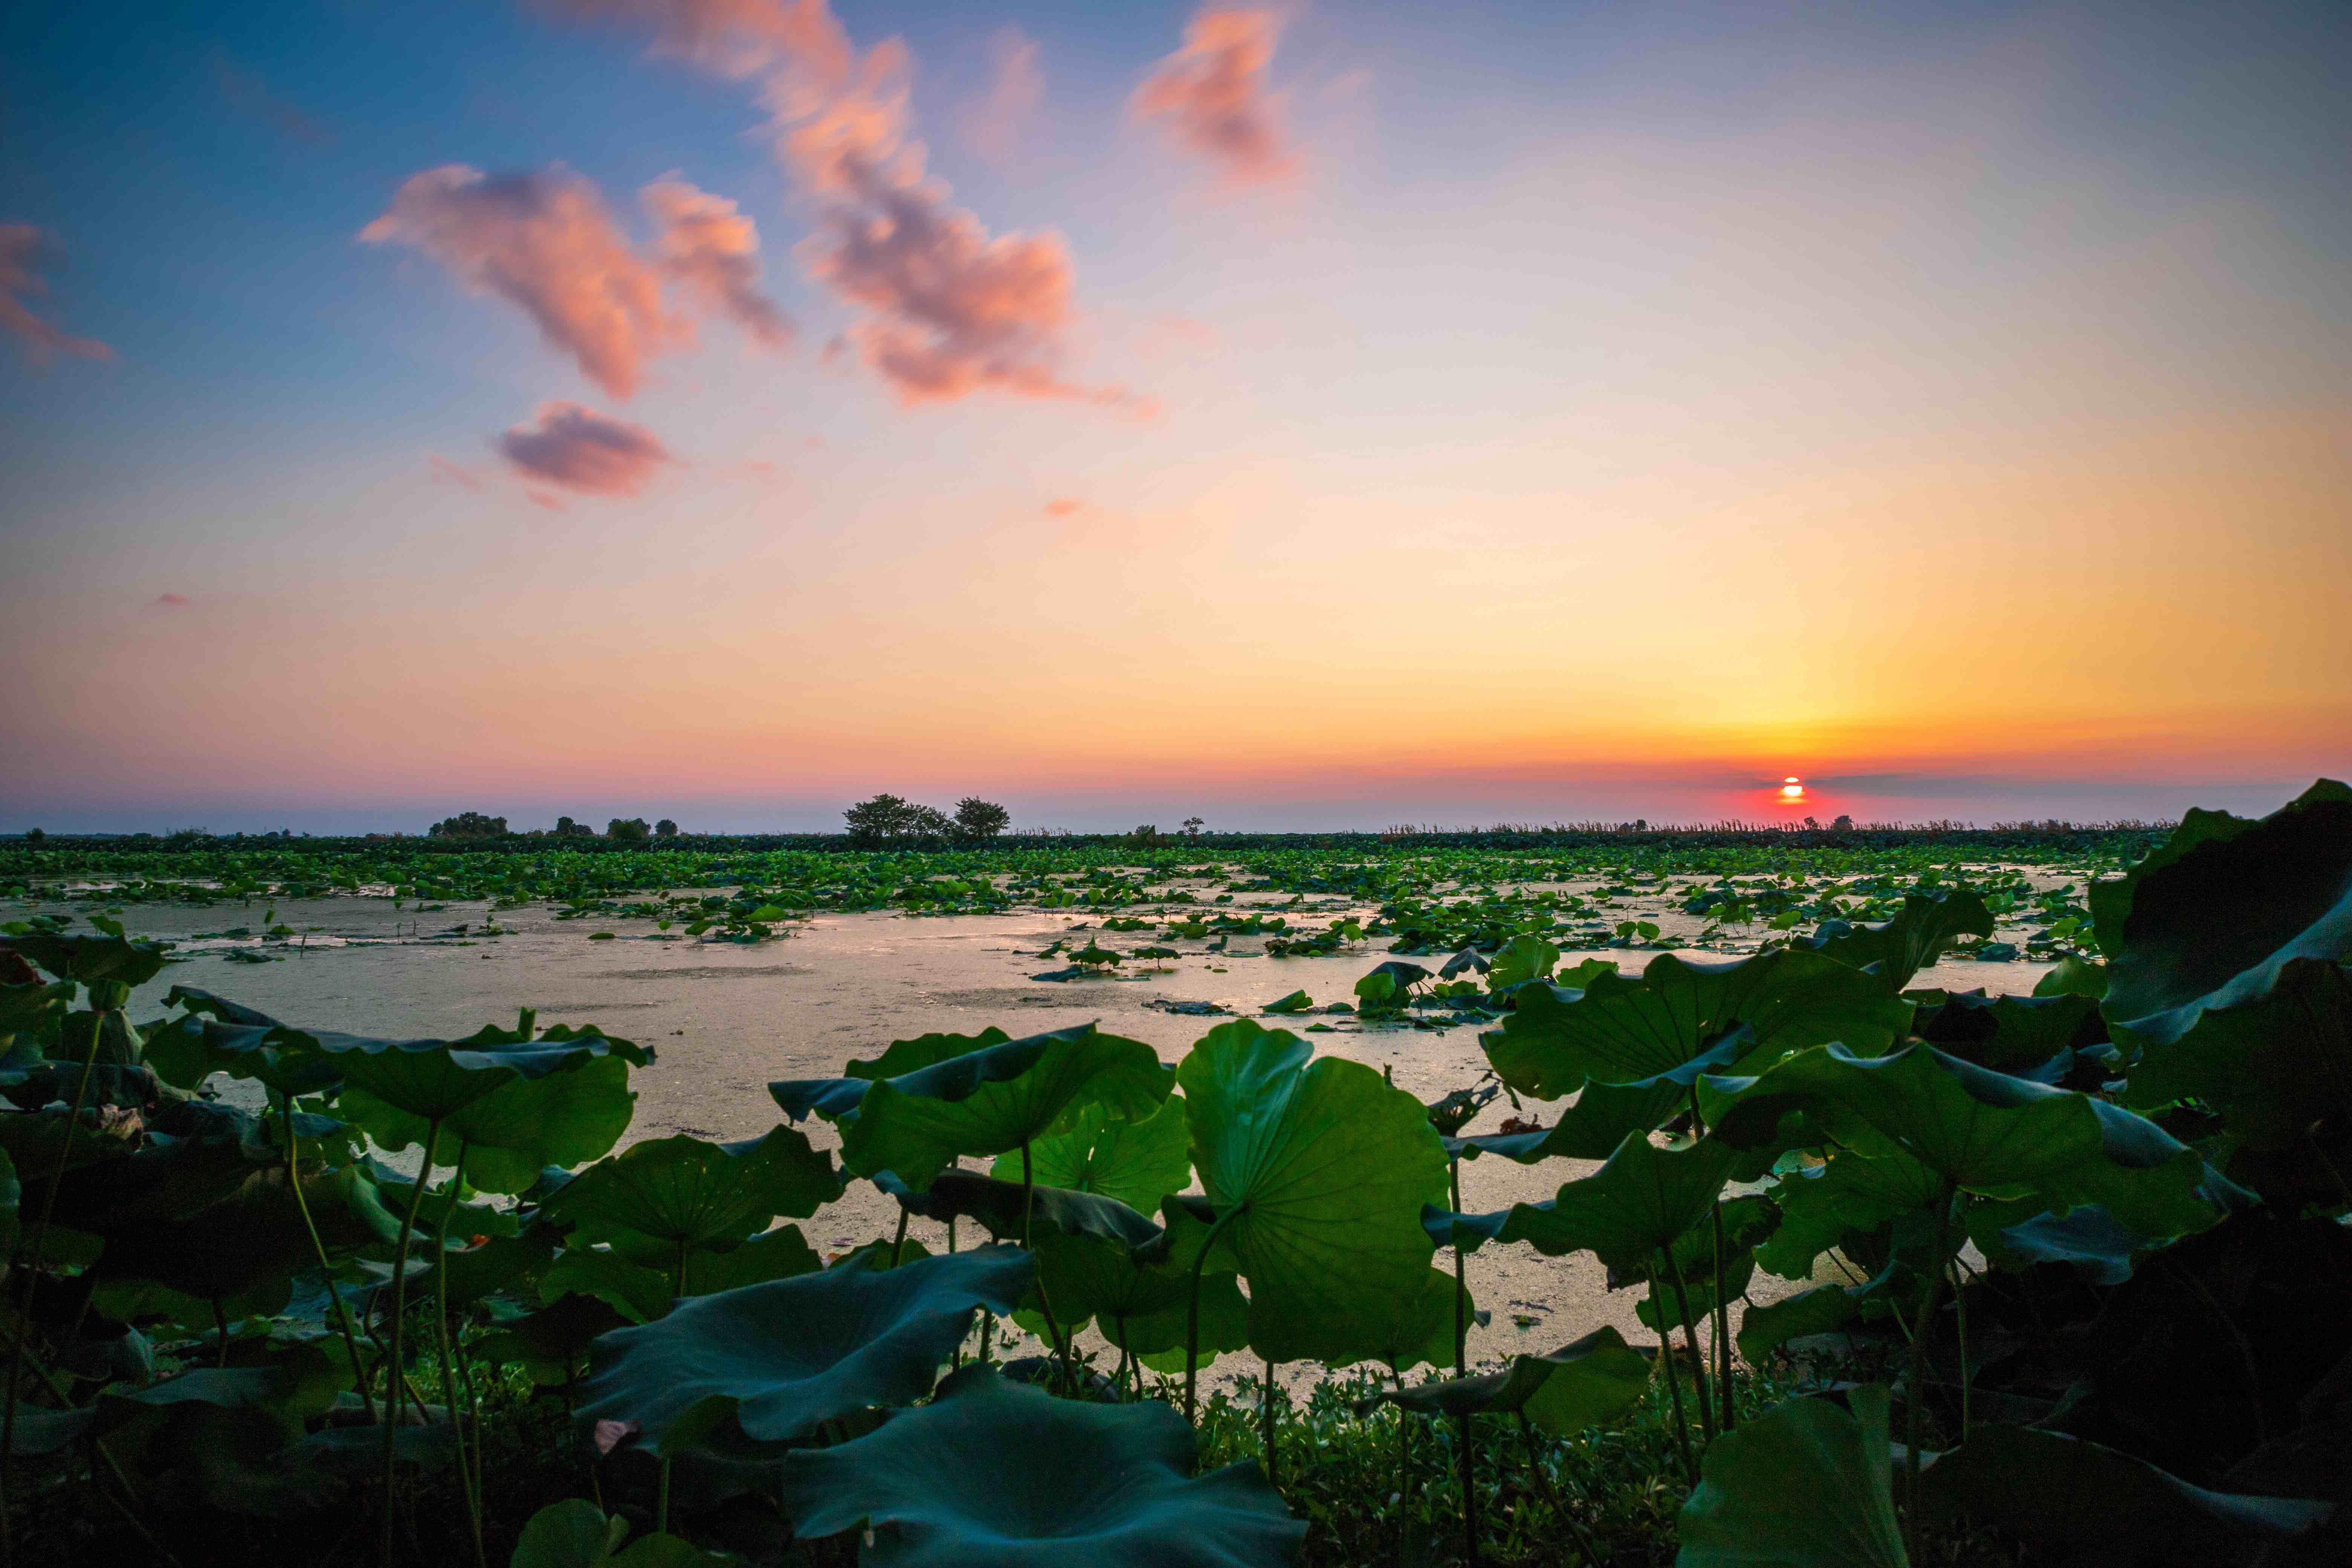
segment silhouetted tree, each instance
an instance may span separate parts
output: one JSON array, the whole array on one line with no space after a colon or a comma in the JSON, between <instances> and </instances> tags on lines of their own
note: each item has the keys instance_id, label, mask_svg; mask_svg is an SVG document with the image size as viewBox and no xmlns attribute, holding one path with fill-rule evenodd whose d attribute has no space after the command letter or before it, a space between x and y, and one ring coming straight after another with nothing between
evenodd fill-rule
<instances>
[{"instance_id":1,"label":"silhouetted tree","mask_svg":"<svg viewBox=\"0 0 2352 1568\"><path fill-rule=\"evenodd\" d=\"M1003 831L1010 822L1010 812L1001 805L969 796L958 802L953 816L957 837L970 840L983 840L992 838Z\"/></svg>"},{"instance_id":2,"label":"silhouetted tree","mask_svg":"<svg viewBox=\"0 0 2352 1568\"><path fill-rule=\"evenodd\" d=\"M678 836L680 828L673 819L664 818L656 823L653 830L656 837L663 838L670 838Z\"/></svg>"},{"instance_id":3,"label":"silhouetted tree","mask_svg":"<svg viewBox=\"0 0 2352 1568\"><path fill-rule=\"evenodd\" d=\"M949 839L957 834L956 821L934 807L917 804L886 793L853 805L844 813L852 844L862 848L909 844L926 839Z\"/></svg>"},{"instance_id":4,"label":"silhouetted tree","mask_svg":"<svg viewBox=\"0 0 2352 1568\"><path fill-rule=\"evenodd\" d=\"M436 838L457 839L477 839L506 836L509 830L506 819L502 816L493 817L478 812L467 811L436 823L429 830L428 836Z\"/></svg>"},{"instance_id":5,"label":"silhouetted tree","mask_svg":"<svg viewBox=\"0 0 2352 1568\"><path fill-rule=\"evenodd\" d=\"M649 838L652 829L644 818L624 819L615 818L609 821L605 836L611 839L626 842L643 842Z\"/></svg>"}]
</instances>

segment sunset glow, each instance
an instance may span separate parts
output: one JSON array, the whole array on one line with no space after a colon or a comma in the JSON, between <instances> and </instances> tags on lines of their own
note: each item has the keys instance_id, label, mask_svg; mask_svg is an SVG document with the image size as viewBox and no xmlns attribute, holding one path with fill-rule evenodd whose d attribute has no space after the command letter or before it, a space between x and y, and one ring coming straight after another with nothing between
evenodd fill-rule
<instances>
[{"instance_id":1,"label":"sunset glow","mask_svg":"<svg viewBox=\"0 0 2352 1568\"><path fill-rule=\"evenodd\" d=\"M3 34L11 163L0 196L1 828L407 828L465 807L530 820L654 812L708 828L823 827L874 790L1004 799L1020 826L1381 826L1397 821L1709 820L2145 817L2281 800L2352 747L2352 453L2342 387L2352 353L2352 42L2325 7L2148 5L1110 7L455 0L419 6L176 11L131 51L106 7L47 8Z\"/></svg>"}]
</instances>

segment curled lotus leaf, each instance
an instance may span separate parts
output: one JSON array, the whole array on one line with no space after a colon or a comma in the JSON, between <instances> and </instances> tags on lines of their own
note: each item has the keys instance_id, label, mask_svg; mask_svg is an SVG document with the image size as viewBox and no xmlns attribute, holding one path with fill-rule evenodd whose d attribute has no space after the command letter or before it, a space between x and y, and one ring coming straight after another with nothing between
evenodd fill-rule
<instances>
[{"instance_id":1,"label":"curled lotus leaf","mask_svg":"<svg viewBox=\"0 0 2352 1568\"><path fill-rule=\"evenodd\" d=\"M797 1536L816 1538L865 1526L871 1533L860 1557L876 1568L1122 1568L1146 1562L1162 1568L1261 1568L1293 1561L1306 1531L1253 1462L1195 1476L1197 1440L1180 1415L1159 1401L1118 1405L1063 1400L1006 1382L990 1367L974 1365L949 1377L929 1405L894 1413L877 1431L844 1445L793 1452L785 1460L779 1494Z\"/></svg>"},{"instance_id":2,"label":"curled lotus leaf","mask_svg":"<svg viewBox=\"0 0 2352 1568\"><path fill-rule=\"evenodd\" d=\"M1799 939L1796 951L1815 952L1857 970L1868 969L1889 993L1901 992L1924 969L1933 964L1955 939L1962 935L1992 936L1996 927L1995 916L1974 890L1959 889L1906 894L1901 910L1891 920L1876 925L1856 925L1842 921L1827 921L1814 936Z\"/></svg>"},{"instance_id":3,"label":"curled lotus leaf","mask_svg":"<svg viewBox=\"0 0 2352 1568\"><path fill-rule=\"evenodd\" d=\"M1531 1424L1556 1436L1568 1436L1617 1420L1643 1398L1652 1374L1651 1353L1632 1348L1613 1327L1605 1326L1547 1355L1515 1355L1501 1372L1476 1376L1431 1381L1408 1388L1386 1390L1359 1404L1360 1414L1385 1403L1428 1415L1524 1414Z\"/></svg>"},{"instance_id":4,"label":"curled lotus leaf","mask_svg":"<svg viewBox=\"0 0 2352 1568\"><path fill-rule=\"evenodd\" d=\"M964 1171L941 1172L923 1193L915 1193L887 1170L876 1178L876 1184L893 1195L908 1213L940 1222L958 1217L974 1218L997 1240L1013 1240L1048 1229L1068 1236L1085 1236L1108 1240L1131 1249L1147 1246L1160 1237L1160 1228L1147 1215L1117 1200L1093 1194L1047 1186L1030 1187L1028 1224L1024 1227L1023 1184Z\"/></svg>"},{"instance_id":5,"label":"curled lotus leaf","mask_svg":"<svg viewBox=\"0 0 2352 1568\"><path fill-rule=\"evenodd\" d=\"M1779 949L1728 963L1696 963L1662 953L1636 977L1608 970L1590 973L1582 989L1531 983L1514 993L1516 1006L1501 1027L1482 1034L1481 1044L1498 1075L1515 1092L1549 1100L1573 1092L1588 1081L1632 1085L1673 1077L1688 1083L1696 1064L1744 1027L1750 1045L1738 1055L1761 1066L1805 1047L1838 1040L1868 1055L1887 1049L1908 1032L1913 1008L1876 980L1820 953Z\"/></svg>"},{"instance_id":6,"label":"curled lotus leaf","mask_svg":"<svg viewBox=\"0 0 2352 1568\"><path fill-rule=\"evenodd\" d=\"M155 977L166 962L170 944L125 937L117 930L102 935L33 933L0 936L0 952L14 952L59 980L74 980L84 984L110 983L133 988Z\"/></svg>"},{"instance_id":7,"label":"curled lotus leaf","mask_svg":"<svg viewBox=\"0 0 2352 1568\"><path fill-rule=\"evenodd\" d=\"M1155 1210L1162 1198L1190 1184L1189 1130L1181 1096L1172 1095L1157 1110L1139 1120L1118 1119L1101 1104L1082 1105L1068 1120L1068 1127L1034 1142L1030 1150L1030 1169L1035 1184L1106 1196L1146 1214ZM999 1156L990 1173L1001 1181L1019 1182L1022 1163L1017 1152Z\"/></svg>"},{"instance_id":8,"label":"curled lotus leaf","mask_svg":"<svg viewBox=\"0 0 2352 1568\"><path fill-rule=\"evenodd\" d=\"M772 1454L831 1420L867 1407L902 1405L929 1393L939 1367L963 1341L980 1310L1012 1316L1032 1282L1033 1261L1020 1248L996 1246L914 1261L897 1268L837 1268L684 1300L660 1320L608 1333L592 1346L592 1374L582 1386L581 1419L635 1423L646 1445L665 1455L698 1445L751 1457Z\"/></svg>"},{"instance_id":9,"label":"curled lotus leaf","mask_svg":"<svg viewBox=\"0 0 2352 1568\"><path fill-rule=\"evenodd\" d=\"M1677 1568L1751 1568L1769 1563L1792 1568L1906 1568L1908 1561L1893 1500L1886 1389L1875 1384L1858 1386L1848 1393L1849 1411L1824 1398L1793 1398L1715 1439L1703 1457L1701 1480L1679 1512Z\"/></svg>"},{"instance_id":10,"label":"curled lotus leaf","mask_svg":"<svg viewBox=\"0 0 2352 1568\"><path fill-rule=\"evenodd\" d=\"M675 1249L719 1243L730 1246L763 1230L776 1216L807 1217L840 1194L841 1184L828 1154L815 1151L798 1131L779 1125L761 1139L720 1144L683 1134L640 1142L592 1166L549 1196L542 1206L549 1217L575 1226L582 1240L645 1237Z\"/></svg>"}]
</instances>

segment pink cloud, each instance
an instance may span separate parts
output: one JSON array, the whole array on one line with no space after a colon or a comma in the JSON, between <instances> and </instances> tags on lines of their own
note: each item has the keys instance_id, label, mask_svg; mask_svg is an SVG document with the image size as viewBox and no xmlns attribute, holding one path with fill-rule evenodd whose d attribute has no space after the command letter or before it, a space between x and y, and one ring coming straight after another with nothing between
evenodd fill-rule
<instances>
[{"instance_id":1,"label":"pink cloud","mask_svg":"<svg viewBox=\"0 0 2352 1568\"><path fill-rule=\"evenodd\" d=\"M184 607L190 605L191 601L186 595L174 592L167 592L159 595L153 602L154 605L165 607Z\"/></svg>"},{"instance_id":2,"label":"pink cloud","mask_svg":"<svg viewBox=\"0 0 2352 1568\"><path fill-rule=\"evenodd\" d=\"M1298 163L1281 121L1281 97L1268 92L1266 76L1282 26L1275 12L1210 7L1198 12L1187 26L1184 47L1167 58L1136 91L1130 107L1137 120L1164 122L1168 133L1181 145L1212 160L1227 184L1243 184L1281 183L1295 174Z\"/></svg>"},{"instance_id":3,"label":"pink cloud","mask_svg":"<svg viewBox=\"0 0 2352 1568\"><path fill-rule=\"evenodd\" d=\"M983 155L994 161L1004 161L1017 150L1024 133L1042 102L1045 90L1039 45L1013 26L1000 30L991 40L992 81L987 94L970 108L967 116L968 139Z\"/></svg>"},{"instance_id":4,"label":"pink cloud","mask_svg":"<svg viewBox=\"0 0 2352 1568\"><path fill-rule=\"evenodd\" d=\"M428 472L436 482L449 483L469 490L480 490L483 487L482 480L468 468L437 454L427 453Z\"/></svg>"},{"instance_id":5,"label":"pink cloud","mask_svg":"<svg viewBox=\"0 0 2352 1568\"><path fill-rule=\"evenodd\" d=\"M588 495L635 496L663 465L676 461L651 431L570 402L551 401L540 405L532 423L510 427L495 443L504 458L525 475ZM526 492L541 504L548 504L538 492Z\"/></svg>"},{"instance_id":6,"label":"pink cloud","mask_svg":"<svg viewBox=\"0 0 2352 1568\"><path fill-rule=\"evenodd\" d=\"M1076 500L1069 498L1056 498L1046 501L1043 510L1045 515L1055 518L1062 518L1071 516L1080 510L1082 503Z\"/></svg>"},{"instance_id":7,"label":"pink cloud","mask_svg":"<svg viewBox=\"0 0 2352 1568\"><path fill-rule=\"evenodd\" d=\"M756 226L732 200L702 191L673 174L645 187L640 195L658 228L654 248L661 267L709 307L728 315L763 345L782 348L790 342L793 329L784 314L761 291L760 241Z\"/></svg>"},{"instance_id":8,"label":"pink cloud","mask_svg":"<svg viewBox=\"0 0 2352 1568\"><path fill-rule=\"evenodd\" d=\"M664 310L661 272L629 248L593 184L559 165L543 172L492 174L451 163L420 173L403 184L387 211L361 231L362 241L411 243L443 263L470 287L505 299L530 314L548 343L573 356L585 374L614 397L626 398L637 388L644 359L686 340L688 328Z\"/></svg>"},{"instance_id":9,"label":"pink cloud","mask_svg":"<svg viewBox=\"0 0 2352 1568\"><path fill-rule=\"evenodd\" d=\"M27 224L0 224L0 327L14 332L24 342L26 354L36 363L43 363L54 353L100 361L111 361L115 353L102 342L72 336L34 314L24 303L21 296L40 294L47 289L43 281L33 270L33 264L51 249L41 230Z\"/></svg>"},{"instance_id":10,"label":"pink cloud","mask_svg":"<svg viewBox=\"0 0 2352 1568\"><path fill-rule=\"evenodd\" d=\"M926 149L908 138L908 53L895 37L860 54L824 0L551 0L557 8L581 16L628 19L655 26L656 47L736 79L757 79L777 157L818 202L818 230L799 250L812 274L865 313L845 338L905 403L955 399L982 389L1132 407L1140 402L1124 389L1087 387L1064 380L1058 367L1074 318L1073 271L1063 238L1055 234L992 236L973 215L950 205L949 186L925 174Z\"/></svg>"}]
</instances>

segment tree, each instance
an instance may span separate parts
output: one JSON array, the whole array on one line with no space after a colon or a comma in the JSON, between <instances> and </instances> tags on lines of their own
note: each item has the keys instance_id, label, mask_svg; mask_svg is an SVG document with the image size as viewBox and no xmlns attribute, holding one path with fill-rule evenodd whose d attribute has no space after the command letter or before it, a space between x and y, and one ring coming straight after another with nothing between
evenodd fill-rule
<instances>
[{"instance_id":1,"label":"tree","mask_svg":"<svg viewBox=\"0 0 2352 1568\"><path fill-rule=\"evenodd\" d=\"M994 837L1004 830L1010 820L1009 811L1001 805L968 795L958 802L953 817L957 837L967 840L983 840Z\"/></svg>"},{"instance_id":2,"label":"tree","mask_svg":"<svg viewBox=\"0 0 2352 1568\"><path fill-rule=\"evenodd\" d=\"M609 819L606 837L614 840L627 842L644 842L650 837L652 829L644 818L624 819Z\"/></svg>"},{"instance_id":3,"label":"tree","mask_svg":"<svg viewBox=\"0 0 2352 1568\"><path fill-rule=\"evenodd\" d=\"M1203 819L1196 816L1186 818L1181 826L1188 837L1198 837L1205 826Z\"/></svg>"},{"instance_id":4,"label":"tree","mask_svg":"<svg viewBox=\"0 0 2352 1568\"><path fill-rule=\"evenodd\" d=\"M844 813L852 844L862 848L908 844L925 839L945 839L954 837L958 831L955 820L935 808L885 793L849 807Z\"/></svg>"},{"instance_id":5,"label":"tree","mask_svg":"<svg viewBox=\"0 0 2352 1568\"><path fill-rule=\"evenodd\" d=\"M47 837L45 830L37 826L28 830L24 836L26 843L36 845L45 842Z\"/></svg>"},{"instance_id":6,"label":"tree","mask_svg":"<svg viewBox=\"0 0 2352 1568\"><path fill-rule=\"evenodd\" d=\"M562 816L559 819L554 831L558 837L594 837L593 829L585 824L577 822L569 816Z\"/></svg>"},{"instance_id":7,"label":"tree","mask_svg":"<svg viewBox=\"0 0 2352 1568\"><path fill-rule=\"evenodd\" d=\"M467 811L437 822L429 829L428 837L447 839L478 839L507 836L509 829L505 817L493 817L478 812Z\"/></svg>"},{"instance_id":8,"label":"tree","mask_svg":"<svg viewBox=\"0 0 2352 1568\"><path fill-rule=\"evenodd\" d=\"M678 836L679 829L674 819L663 818L655 825L653 831L656 837L663 838L671 838Z\"/></svg>"}]
</instances>

